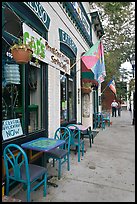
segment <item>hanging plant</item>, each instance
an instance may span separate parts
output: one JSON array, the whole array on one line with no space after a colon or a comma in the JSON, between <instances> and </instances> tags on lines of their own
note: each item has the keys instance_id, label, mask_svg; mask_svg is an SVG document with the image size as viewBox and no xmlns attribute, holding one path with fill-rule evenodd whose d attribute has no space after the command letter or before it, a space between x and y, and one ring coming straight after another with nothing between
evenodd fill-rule
<instances>
[{"instance_id":1,"label":"hanging plant","mask_svg":"<svg viewBox=\"0 0 137 204\"><path fill-rule=\"evenodd\" d=\"M88 82L87 83L83 83L81 89L82 89L82 93L90 93L92 90L91 85L92 87L92 83Z\"/></svg>"},{"instance_id":2,"label":"hanging plant","mask_svg":"<svg viewBox=\"0 0 137 204\"><path fill-rule=\"evenodd\" d=\"M15 63L22 64L27 64L32 58L32 56L33 52L31 48L30 48L32 44L32 40L31 42L28 43L30 44L24 44L22 39L20 37L18 44L14 44L10 49L14 60L17 62Z\"/></svg>"}]
</instances>

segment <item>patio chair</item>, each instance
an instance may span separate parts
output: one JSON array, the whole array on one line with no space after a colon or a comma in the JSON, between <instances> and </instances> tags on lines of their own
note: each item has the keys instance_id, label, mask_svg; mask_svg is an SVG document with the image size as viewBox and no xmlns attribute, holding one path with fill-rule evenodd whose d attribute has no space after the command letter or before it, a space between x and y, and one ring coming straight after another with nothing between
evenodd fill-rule
<instances>
[{"instance_id":1,"label":"patio chair","mask_svg":"<svg viewBox=\"0 0 137 204\"><path fill-rule=\"evenodd\" d=\"M103 119L106 124L107 122L109 127L110 125L110 113L104 112L103 115Z\"/></svg>"},{"instance_id":2,"label":"patio chair","mask_svg":"<svg viewBox=\"0 0 137 204\"><path fill-rule=\"evenodd\" d=\"M33 191L43 184L44 186L43 196L45 197L46 196L47 176L47 171L45 167L39 166L34 164L30 164L29 165L27 156L24 150L19 146L15 144L9 144L4 148L4 152L3 154L4 158L4 162L6 174L6 194L8 197L9 193L9 187L13 184L17 182L23 183L27 188L27 202L31 202L30 193ZM13 150L17 152L18 153L14 154ZM33 183L33 188L32 186Z\"/></svg>"},{"instance_id":3,"label":"patio chair","mask_svg":"<svg viewBox=\"0 0 137 204\"><path fill-rule=\"evenodd\" d=\"M54 140L55 139L65 140L67 142L64 145L54 149L47 152L46 155L48 159L52 158L53 160L53 166L55 166L55 161L58 161L58 179L62 178L61 177L61 174L62 164L66 162L67 162L67 169L69 172L70 168L70 143L71 137L70 130L66 127L59 127L56 131L54 136Z\"/></svg>"},{"instance_id":4,"label":"patio chair","mask_svg":"<svg viewBox=\"0 0 137 204\"><path fill-rule=\"evenodd\" d=\"M80 162L80 151L82 148L82 156L84 156L84 141L81 137L81 132L78 127L74 124L70 124L66 126L68 127L66 128L69 128L71 132L71 143L70 141L71 146L76 146L78 153L78 162Z\"/></svg>"},{"instance_id":5,"label":"patio chair","mask_svg":"<svg viewBox=\"0 0 137 204\"><path fill-rule=\"evenodd\" d=\"M102 127L102 130L105 129L105 122L104 117L102 113L103 112L98 112L94 114L94 129L96 129L98 127Z\"/></svg>"}]
</instances>

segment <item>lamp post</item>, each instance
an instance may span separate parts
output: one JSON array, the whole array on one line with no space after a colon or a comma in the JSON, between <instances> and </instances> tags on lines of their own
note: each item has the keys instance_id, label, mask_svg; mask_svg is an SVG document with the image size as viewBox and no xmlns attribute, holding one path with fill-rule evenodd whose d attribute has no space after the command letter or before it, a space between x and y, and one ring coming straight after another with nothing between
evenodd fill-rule
<instances>
[{"instance_id":1,"label":"lamp post","mask_svg":"<svg viewBox=\"0 0 137 204\"><path fill-rule=\"evenodd\" d=\"M135 55L132 55L131 59L130 57L130 62L132 66L133 79L135 79ZM132 125L135 125L135 91L133 91L133 114Z\"/></svg>"}]
</instances>

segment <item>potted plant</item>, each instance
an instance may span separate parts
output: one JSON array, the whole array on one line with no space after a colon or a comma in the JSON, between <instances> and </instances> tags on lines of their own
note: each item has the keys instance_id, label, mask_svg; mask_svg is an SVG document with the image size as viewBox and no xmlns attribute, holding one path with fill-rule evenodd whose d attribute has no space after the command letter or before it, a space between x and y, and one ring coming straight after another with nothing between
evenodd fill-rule
<instances>
[{"instance_id":1,"label":"potted plant","mask_svg":"<svg viewBox=\"0 0 137 204\"><path fill-rule=\"evenodd\" d=\"M31 48L32 42L32 41L27 44L24 44L22 39L20 37L18 44L14 44L10 49L14 60L17 62L15 63L21 64L25 64L29 62L31 60L33 52Z\"/></svg>"},{"instance_id":2,"label":"potted plant","mask_svg":"<svg viewBox=\"0 0 137 204\"><path fill-rule=\"evenodd\" d=\"M92 90L91 85L92 87L92 82L86 82L84 83L83 81L82 85L81 90L82 88L82 93L90 93Z\"/></svg>"}]
</instances>

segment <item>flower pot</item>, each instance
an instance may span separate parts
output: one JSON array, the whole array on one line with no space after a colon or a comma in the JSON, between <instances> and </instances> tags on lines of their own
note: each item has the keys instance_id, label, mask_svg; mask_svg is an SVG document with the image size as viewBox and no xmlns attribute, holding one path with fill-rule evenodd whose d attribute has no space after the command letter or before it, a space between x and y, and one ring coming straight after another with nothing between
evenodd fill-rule
<instances>
[{"instance_id":1,"label":"flower pot","mask_svg":"<svg viewBox=\"0 0 137 204\"><path fill-rule=\"evenodd\" d=\"M89 87L90 88L84 87L82 87L82 93L87 94L89 94L90 93L92 89Z\"/></svg>"},{"instance_id":2,"label":"flower pot","mask_svg":"<svg viewBox=\"0 0 137 204\"><path fill-rule=\"evenodd\" d=\"M13 58L16 62L16 63L21 64L26 64L31 60L33 52L32 50L27 48L28 49L24 49L18 48L19 49L15 49L11 50L11 51Z\"/></svg>"}]
</instances>

